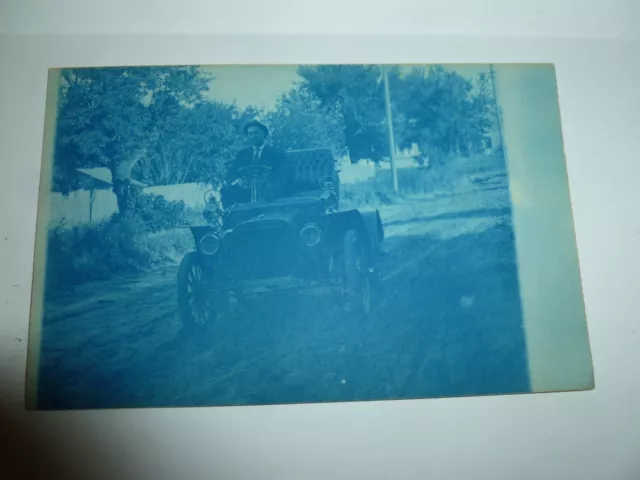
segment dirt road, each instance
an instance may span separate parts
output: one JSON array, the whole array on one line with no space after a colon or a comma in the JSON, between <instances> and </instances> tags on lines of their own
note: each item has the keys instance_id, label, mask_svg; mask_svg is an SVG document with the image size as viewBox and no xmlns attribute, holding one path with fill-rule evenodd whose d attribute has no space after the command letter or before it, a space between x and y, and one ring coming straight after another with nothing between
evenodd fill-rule
<instances>
[{"instance_id":1,"label":"dirt road","mask_svg":"<svg viewBox=\"0 0 640 480\"><path fill-rule=\"evenodd\" d=\"M40 407L57 409L195 405L234 405L342 401L519 392L528 390L526 361L508 197L504 186L486 186L480 191L458 192L450 197L414 199L402 205L381 208L386 231L383 292L379 309L370 321L357 321L340 311L327 296L288 292L255 298L215 324L197 339L186 339L180 332L175 293L176 267L146 275L84 285L49 300L44 324L40 379Z\"/></svg>"}]
</instances>

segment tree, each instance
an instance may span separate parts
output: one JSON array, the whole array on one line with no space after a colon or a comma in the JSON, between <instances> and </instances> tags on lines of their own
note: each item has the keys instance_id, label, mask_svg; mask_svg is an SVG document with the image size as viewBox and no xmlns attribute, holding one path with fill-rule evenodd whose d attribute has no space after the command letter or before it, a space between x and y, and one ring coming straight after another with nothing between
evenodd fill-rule
<instances>
[{"instance_id":1,"label":"tree","mask_svg":"<svg viewBox=\"0 0 640 480\"><path fill-rule=\"evenodd\" d=\"M161 112L155 120L153 139L144 158L137 163L134 171L139 179L154 185L177 184L191 182L217 183L224 171L225 163L234 155L237 138L233 123L237 113L235 107L216 102L202 100L190 107L178 105L172 110Z\"/></svg>"},{"instance_id":2,"label":"tree","mask_svg":"<svg viewBox=\"0 0 640 480\"><path fill-rule=\"evenodd\" d=\"M203 92L208 88L208 79L195 67L115 67L101 68L66 69L62 71L58 110L58 120L54 163L55 167L55 188L68 191L77 181L74 174L76 168L102 166L110 169L121 215L127 213L129 202L128 196L131 173L136 164L149 153L150 149L160 138L161 132L157 127L166 116L176 115L180 108L192 107L201 101Z\"/></svg>"},{"instance_id":3,"label":"tree","mask_svg":"<svg viewBox=\"0 0 640 480\"><path fill-rule=\"evenodd\" d=\"M490 100L487 78L481 75L475 83L452 71L447 71L441 66L435 66L426 71L420 68L416 68L402 78L401 86L394 91L394 102L401 121L398 126L399 147L406 147L416 143L422 152L429 156L431 162L439 163L452 154L461 155L480 148L484 135L492 123L489 116Z\"/></svg>"},{"instance_id":4,"label":"tree","mask_svg":"<svg viewBox=\"0 0 640 480\"><path fill-rule=\"evenodd\" d=\"M337 155L344 153L345 146L344 129L344 123L340 112L323 107L320 101L308 92L296 87L279 99L275 111L266 114L266 120L270 127L274 145L284 149L329 148Z\"/></svg>"},{"instance_id":5,"label":"tree","mask_svg":"<svg viewBox=\"0 0 640 480\"><path fill-rule=\"evenodd\" d=\"M352 162L356 162L362 159L369 159L377 162L388 156L389 151L386 130L384 94L384 88L381 82L381 72L378 67L366 65L331 65L329 66L303 66L298 69L298 73L303 79L301 90L316 97L323 108L336 113L343 119L345 144ZM390 81L398 76L397 68L390 71Z\"/></svg>"},{"instance_id":6,"label":"tree","mask_svg":"<svg viewBox=\"0 0 640 480\"><path fill-rule=\"evenodd\" d=\"M427 70L418 67L407 71L398 67L390 68L388 74L391 93L393 125L397 147L408 148L417 143L423 155L433 162L441 162L451 155L463 155L480 148L484 136L491 125L491 95L487 76L481 74L474 82L441 66L432 66ZM370 65L302 66L297 72L303 79L301 87L303 91L317 98L323 108L339 113L343 119L345 144L353 161L368 159L378 162L389 156L387 124L384 100L384 91L379 67Z\"/></svg>"}]
</instances>

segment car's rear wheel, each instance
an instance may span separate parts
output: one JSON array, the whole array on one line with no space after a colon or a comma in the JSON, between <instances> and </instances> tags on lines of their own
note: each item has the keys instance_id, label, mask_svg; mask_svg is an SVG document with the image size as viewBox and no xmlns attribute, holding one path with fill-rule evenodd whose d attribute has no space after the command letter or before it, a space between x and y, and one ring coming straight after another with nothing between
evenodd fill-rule
<instances>
[{"instance_id":1,"label":"car's rear wheel","mask_svg":"<svg viewBox=\"0 0 640 480\"><path fill-rule=\"evenodd\" d=\"M343 244L344 274L344 291L346 298L346 306L349 310L358 312L367 315L371 313L372 308L373 282L373 278L369 270L369 264L364 246L360 237L356 230L350 229L345 234Z\"/></svg>"},{"instance_id":2,"label":"car's rear wheel","mask_svg":"<svg viewBox=\"0 0 640 480\"><path fill-rule=\"evenodd\" d=\"M181 319L185 329L191 329L205 326L216 320L218 313L216 294L212 284L212 275L207 272L199 260L196 252L189 252L183 258L179 266L177 283L178 291L178 301Z\"/></svg>"}]
</instances>

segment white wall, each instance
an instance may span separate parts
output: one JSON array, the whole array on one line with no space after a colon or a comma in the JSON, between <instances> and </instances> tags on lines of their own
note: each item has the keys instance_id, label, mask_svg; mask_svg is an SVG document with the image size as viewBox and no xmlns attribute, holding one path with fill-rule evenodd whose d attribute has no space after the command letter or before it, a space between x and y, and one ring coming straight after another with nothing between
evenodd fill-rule
<instances>
[{"instance_id":1,"label":"white wall","mask_svg":"<svg viewBox=\"0 0 640 480\"><path fill-rule=\"evenodd\" d=\"M92 203L91 191L85 190L72 191L67 197L55 192L51 194L50 227L61 226L65 228L74 226L100 222L118 211L117 199L114 193L109 189L103 190L94 190ZM204 195L209 188L195 183L148 187L143 189L144 193L164 196L168 201L184 201L187 206L197 210L204 207Z\"/></svg>"},{"instance_id":2,"label":"white wall","mask_svg":"<svg viewBox=\"0 0 640 480\"><path fill-rule=\"evenodd\" d=\"M90 223L95 223L105 219L117 211L117 200L115 194L110 190L95 190L92 192L86 190L71 191L67 197L55 192L51 194L50 225L67 227Z\"/></svg>"}]
</instances>

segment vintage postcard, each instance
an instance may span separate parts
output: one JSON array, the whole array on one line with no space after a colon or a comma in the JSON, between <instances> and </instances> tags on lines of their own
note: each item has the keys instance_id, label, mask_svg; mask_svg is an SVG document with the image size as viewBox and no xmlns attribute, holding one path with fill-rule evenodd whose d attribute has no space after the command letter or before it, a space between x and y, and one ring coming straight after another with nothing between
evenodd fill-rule
<instances>
[{"instance_id":1,"label":"vintage postcard","mask_svg":"<svg viewBox=\"0 0 640 480\"><path fill-rule=\"evenodd\" d=\"M31 410L198 406L226 406L390 400L588 390L595 388L565 160L555 70L552 64L502 64L384 65L350 64L346 65L248 65L63 68L49 71L31 311L26 401Z\"/></svg>"}]
</instances>

